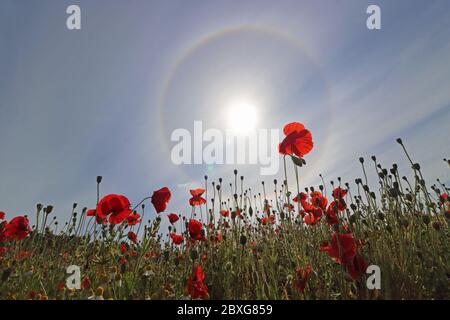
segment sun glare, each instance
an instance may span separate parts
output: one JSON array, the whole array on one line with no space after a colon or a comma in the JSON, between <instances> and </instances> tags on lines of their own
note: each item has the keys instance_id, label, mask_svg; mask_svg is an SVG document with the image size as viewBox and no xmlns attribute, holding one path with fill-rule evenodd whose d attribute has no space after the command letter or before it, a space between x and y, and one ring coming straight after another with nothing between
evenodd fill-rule
<instances>
[{"instance_id":1,"label":"sun glare","mask_svg":"<svg viewBox=\"0 0 450 320\"><path fill-rule=\"evenodd\" d=\"M257 118L257 114L255 105L251 102L246 100L237 100L232 102L227 106L228 114L228 128L229 128L238 133L243 134L247 133L256 128Z\"/></svg>"}]
</instances>

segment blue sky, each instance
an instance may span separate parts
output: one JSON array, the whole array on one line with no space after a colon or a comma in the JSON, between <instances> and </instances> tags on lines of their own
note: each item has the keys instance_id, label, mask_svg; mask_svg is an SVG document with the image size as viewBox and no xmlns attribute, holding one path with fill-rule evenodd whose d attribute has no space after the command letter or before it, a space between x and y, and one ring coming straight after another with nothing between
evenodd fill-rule
<instances>
[{"instance_id":1,"label":"blue sky","mask_svg":"<svg viewBox=\"0 0 450 320\"><path fill-rule=\"evenodd\" d=\"M205 172L212 178L232 179L232 167L176 166L170 162L170 132L175 128L193 128L193 120L202 120L209 128L226 126L223 117L226 99L241 95L251 95L258 107L258 128L280 128L290 121L301 121L312 131L316 147L307 158L308 166L301 171L301 181L306 185L319 183L318 174L322 172L328 180L341 176L350 182L360 175L358 157L375 155L387 166L394 162L399 164L401 174L409 173L409 166L394 139L401 136L429 179L449 180L448 169L441 159L450 157L448 138L450 114L450 5L448 1L202 1L101 1L43 1L3 0L0 5L0 208L10 217L20 214L33 215L36 203L55 204L55 214L63 220L69 216L73 201L90 208L95 204L95 176L103 175L102 194L119 193L127 195L134 204L160 187L169 186L174 197L168 210L188 214L188 187L202 185ZM82 31L66 30L66 6L77 3L81 8ZM371 31L366 28L366 9L369 4L379 4L382 14L382 30ZM253 166L238 167L254 190L259 187L258 167Z\"/></svg>"}]
</instances>

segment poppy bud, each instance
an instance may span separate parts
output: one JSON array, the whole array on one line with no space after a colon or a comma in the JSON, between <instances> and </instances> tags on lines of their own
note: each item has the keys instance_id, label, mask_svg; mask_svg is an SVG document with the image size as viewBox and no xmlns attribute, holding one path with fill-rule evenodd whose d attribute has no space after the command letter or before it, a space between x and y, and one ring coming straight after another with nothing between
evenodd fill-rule
<instances>
[{"instance_id":1,"label":"poppy bud","mask_svg":"<svg viewBox=\"0 0 450 320\"><path fill-rule=\"evenodd\" d=\"M204 179L207 180L208 178L207 174L206 176L205 174Z\"/></svg>"},{"instance_id":2,"label":"poppy bud","mask_svg":"<svg viewBox=\"0 0 450 320\"><path fill-rule=\"evenodd\" d=\"M415 170L420 170L420 164L418 163L416 163L412 165L412 169Z\"/></svg>"},{"instance_id":3,"label":"poppy bud","mask_svg":"<svg viewBox=\"0 0 450 320\"><path fill-rule=\"evenodd\" d=\"M234 173L234 175L237 175L238 172L235 168Z\"/></svg>"},{"instance_id":4,"label":"poppy bud","mask_svg":"<svg viewBox=\"0 0 450 320\"><path fill-rule=\"evenodd\" d=\"M383 213L383 212L380 211L380 213L379 211L377 215L379 219L383 221L385 217Z\"/></svg>"},{"instance_id":5,"label":"poppy bud","mask_svg":"<svg viewBox=\"0 0 450 320\"><path fill-rule=\"evenodd\" d=\"M244 176L242 176L241 175L240 180L244 180Z\"/></svg>"},{"instance_id":6,"label":"poppy bud","mask_svg":"<svg viewBox=\"0 0 450 320\"><path fill-rule=\"evenodd\" d=\"M192 249L190 253L190 256L193 261L195 261L198 257L198 253L196 249Z\"/></svg>"},{"instance_id":7,"label":"poppy bud","mask_svg":"<svg viewBox=\"0 0 450 320\"><path fill-rule=\"evenodd\" d=\"M360 156L359 161L362 165L364 163L364 159L365 158L361 157Z\"/></svg>"},{"instance_id":8,"label":"poppy bud","mask_svg":"<svg viewBox=\"0 0 450 320\"><path fill-rule=\"evenodd\" d=\"M354 212L357 208L356 205L353 203L352 204L351 202L350 207Z\"/></svg>"},{"instance_id":9,"label":"poppy bud","mask_svg":"<svg viewBox=\"0 0 450 320\"><path fill-rule=\"evenodd\" d=\"M48 205L46 208L46 210L45 210L47 214L50 214L53 210L53 206L52 205Z\"/></svg>"},{"instance_id":10,"label":"poppy bud","mask_svg":"<svg viewBox=\"0 0 450 320\"><path fill-rule=\"evenodd\" d=\"M370 158L375 162L376 161L376 157L374 155Z\"/></svg>"},{"instance_id":11,"label":"poppy bud","mask_svg":"<svg viewBox=\"0 0 450 320\"><path fill-rule=\"evenodd\" d=\"M240 244L243 246L245 246L247 242L247 237L245 235L241 235L240 240Z\"/></svg>"},{"instance_id":12,"label":"poppy bud","mask_svg":"<svg viewBox=\"0 0 450 320\"><path fill-rule=\"evenodd\" d=\"M431 220L429 215L423 215L422 217L422 221L427 225L430 223L430 219Z\"/></svg>"},{"instance_id":13,"label":"poppy bud","mask_svg":"<svg viewBox=\"0 0 450 320\"><path fill-rule=\"evenodd\" d=\"M397 138L396 140L398 144L399 143L401 146L403 143L401 138Z\"/></svg>"},{"instance_id":14,"label":"poppy bud","mask_svg":"<svg viewBox=\"0 0 450 320\"><path fill-rule=\"evenodd\" d=\"M442 227L442 223L439 221L434 221L432 224L432 225L435 230L440 231L441 227Z\"/></svg>"}]
</instances>

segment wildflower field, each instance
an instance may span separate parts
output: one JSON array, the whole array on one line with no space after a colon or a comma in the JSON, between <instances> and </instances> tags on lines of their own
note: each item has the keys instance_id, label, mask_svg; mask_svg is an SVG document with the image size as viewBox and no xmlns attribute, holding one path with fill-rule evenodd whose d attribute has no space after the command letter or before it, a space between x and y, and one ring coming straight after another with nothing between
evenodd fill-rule
<instances>
[{"instance_id":1,"label":"wildflower field","mask_svg":"<svg viewBox=\"0 0 450 320\"><path fill-rule=\"evenodd\" d=\"M165 187L149 193L149 197L132 205L126 196L113 194L102 196L101 191L102 177L97 177L98 203L91 208L79 209L75 203L69 222L64 224L55 217L52 206L37 205L34 226L29 223L30 216L0 212L0 299L95 299L286 299L290 300L317 299L450 299L450 267L449 232L450 208L449 189L438 179L434 182L424 181L420 166L412 159L401 139L396 141L409 160L412 180L400 175L396 164L385 168L374 156L370 159L360 159L362 178L349 182L339 179L314 186L301 185L301 170L307 170L305 157L313 148L312 134L302 124L295 122L284 126L285 137L278 147L284 163L284 173L279 179L256 186L246 186L244 177L236 170L227 179L214 181L205 175L204 184L192 191L184 213L172 213L166 209L172 197L178 196ZM67 288L67 266L79 266L81 271L80 288ZM380 288L367 288L367 269L370 265L380 267ZM365 173L375 169L379 177L377 188L371 189ZM448 175L450 160L443 159L442 172ZM169 230L160 230L163 218L170 222ZM295 164L291 173L286 167L289 160Z\"/></svg>"}]
</instances>

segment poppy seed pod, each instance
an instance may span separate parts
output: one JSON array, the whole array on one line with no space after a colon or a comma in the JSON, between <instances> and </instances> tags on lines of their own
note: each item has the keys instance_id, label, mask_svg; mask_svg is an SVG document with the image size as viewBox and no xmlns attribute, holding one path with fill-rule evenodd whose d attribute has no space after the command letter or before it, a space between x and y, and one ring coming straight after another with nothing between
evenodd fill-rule
<instances>
[{"instance_id":1,"label":"poppy seed pod","mask_svg":"<svg viewBox=\"0 0 450 320\"><path fill-rule=\"evenodd\" d=\"M363 164L364 163L364 159L365 158L361 157L359 158L359 162Z\"/></svg>"},{"instance_id":2,"label":"poppy seed pod","mask_svg":"<svg viewBox=\"0 0 450 320\"><path fill-rule=\"evenodd\" d=\"M46 213L49 214L53 211L53 206L52 205L48 205L45 210Z\"/></svg>"},{"instance_id":3,"label":"poppy seed pod","mask_svg":"<svg viewBox=\"0 0 450 320\"><path fill-rule=\"evenodd\" d=\"M245 246L247 242L247 237L245 235L241 235L240 240L240 244L243 246Z\"/></svg>"},{"instance_id":4,"label":"poppy seed pod","mask_svg":"<svg viewBox=\"0 0 450 320\"><path fill-rule=\"evenodd\" d=\"M412 165L412 169L415 170L420 170L420 164L418 163L416 163Z\"/></svg>"},{"instance_id":5,"label":"poppy seed pod","mask_svg":"<svg viewBox=\"0 0 450 320\"><path fill-rule=\"evenodd\" d=\"M374 156L375 155L371 156L371 159L375 162L376 161L376 157Z\"/></svg>"},{"instance_id":6,"label":"poppy seed pod","mask_svg":"<svg viewBox=\"0 0 450 320\"><path fill-rule=\"evenodd\" d=\"M237 175L238 171L236 168L234 171L234 175Z\"/></svg>"},{"instance_id":7,"label":"poppy seed pod","mask_svg":"<svg viewBox=\"0 0 450 320\"><path fill-rule=\"evenodd\" d=\"M102 181L102 176L97 176L96 179L97 184L100 184Z\"/></svg>"},{"instance_id":8,"label":"poppy seed pod","mask_svg":"<svg viewBox=\"0 0 450 320\"><path fill-rule=\"evenodd\" d=\"M398 142L401 146L403 143L401 138L397 138L396 140L397 144Z\"/></svg>"}]
</instances>

